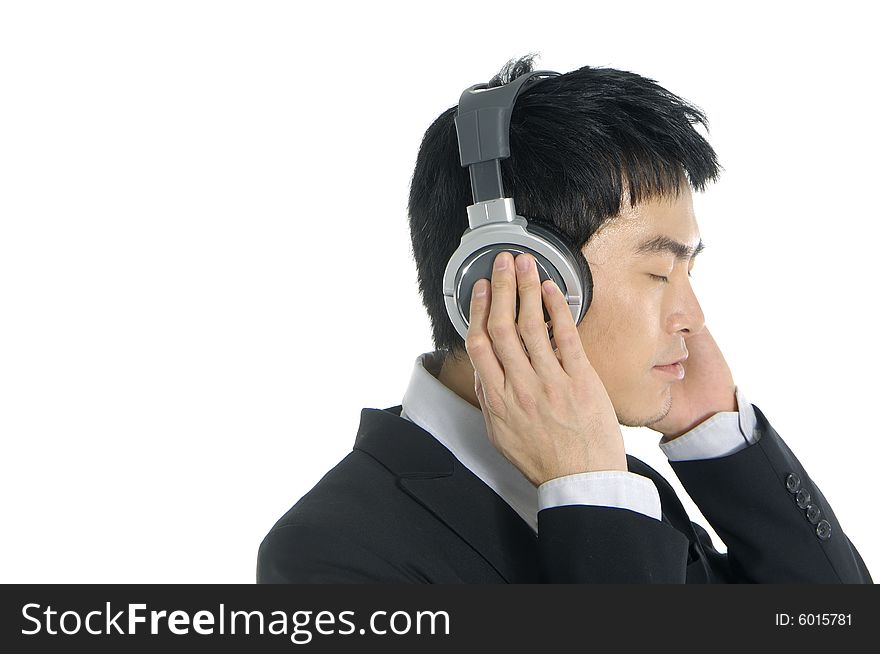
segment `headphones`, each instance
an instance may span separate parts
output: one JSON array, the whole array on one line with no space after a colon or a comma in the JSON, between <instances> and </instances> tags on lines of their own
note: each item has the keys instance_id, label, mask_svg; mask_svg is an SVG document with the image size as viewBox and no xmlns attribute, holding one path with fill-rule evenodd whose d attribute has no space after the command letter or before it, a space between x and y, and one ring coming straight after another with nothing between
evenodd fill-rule
<instances>
[{"instance_id":1,"label":"headphones","mask_svg":"<svg viewBox=\"0 0 880 654\"><path fill-rule=\"evenodd\" d=\"M565 296L575 323L579 324L588 309L592 296L592 277L589 267L581 253L573 251L559 232L550 226L530 225L524 216L516 215L513 197L504 197L500 161L510 156L509 129L512 110L516 99L527 82L536 83L545 78L559 76L557 72L543 70L525 73L505 85L489 88L487 83L471 85L461 95L455 117L461 165L469 169L474 204L467 207L469 227L463 234L460 244L448 261L443 278L443 289L448 315L463 340L468 332L471 295L474 283L483 278L491 280L494 261L499 252L508 251L514 256L526 252L535 257L541 284L547 279L553 280ZM551 320L547 310L543 307L545 324ZM515 314L518 318L519 298L517 293ZM548 335L552 340L552 327Z\"/></svg>"}]
</instances>

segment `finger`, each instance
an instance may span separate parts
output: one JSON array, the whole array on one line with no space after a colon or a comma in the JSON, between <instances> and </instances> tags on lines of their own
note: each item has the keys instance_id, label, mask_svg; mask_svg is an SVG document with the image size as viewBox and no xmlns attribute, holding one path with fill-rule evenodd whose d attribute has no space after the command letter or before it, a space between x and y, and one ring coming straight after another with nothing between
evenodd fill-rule
<instances>
[{"instance_id":1,"label":"finger","mask_svg":"<svg viewBox=\"0 0 880 654\"><path fill-rule=\"evenodd\" d=\"M515 321L517 288L516 274L513 268L513 255L505 251L498 254L495 259L491 285L491 301L487 323L487 327L498 361L503 368L506 378L527 381L535 376L535 372L524 349Z\"/></svg>"},{"instance_id":2,"label":"finger","mask_svg":"<svg viewBox=\"0 0 880 654\"><path fill-rule=\"evenodd\" d=\"M553 336L560 355L560 360L565 371L571 377L580 377L591 365L587 357L567 301L558 286L551 280L545 280L542 287L545 300L553 325Z\"/></svg>"},{"instance_id":3,"label":"finger","mask_svg":"<svg viewBox=\"0 0 880 654\"><path fill-rule=\"evenodd\" d=\"M487 435L488 439L493 446L495 445L494 434L491 425L491 413L486 406L486 399L479 375L475 370L475 392L480 408L484 415L484 420L486 421Z\"/></svg>"},{"instance_id":4,"label":"finger","mask_svg":"<svg viewBox=\"0 0 880 654\"><path fill-rule=\"evenodd\" d=\"M554 335L553 336L552 320L546 322L545 325L548 331L548 336L550 343L551 348L556 359L559 364L560 368L562 368L562 356L556 343ZM542 289L542 296L543 294L543 287Z\"/></svg>"},{"instance_id":5,"label":"finger","mask_svg":"<svg viewBox=\"0 0 880 654\"><path fill-rule=\"evenodd\" d=\"M481 408L485 407L484 406L485 399L483 391L482 382L479 374L475 369L474 374L474 386L475 394L477 398Z\"/></svg>"},{"instance_id":6,"label":"finger","mask_svg":"<svg viewBox=\"0 0 880 654\"><path fill-rule=\"evenodd\" d=\"M546 324L544 320L541 284L534 256L526 252L516 257L516 274L520 299L519 314L517 321L518 330L527 350L531 365L537 374L544 379L551 380L557 377L563 371L551 347Z\"/></svg>"},{"instance_id":7,"label":"finger","mask_svg":"<svg viewBox=\"0 0 880 654\"><path fill-rule=\"evenodd\" d=\"M480 278L473 286L469 314L469 324L465 342L465 346L473 367L485 384L492 388L503 388L505 382L504 371L495 354L490 336L487 330L488 315L492 297L490 281Z\"/></svg>"}]
</instances>

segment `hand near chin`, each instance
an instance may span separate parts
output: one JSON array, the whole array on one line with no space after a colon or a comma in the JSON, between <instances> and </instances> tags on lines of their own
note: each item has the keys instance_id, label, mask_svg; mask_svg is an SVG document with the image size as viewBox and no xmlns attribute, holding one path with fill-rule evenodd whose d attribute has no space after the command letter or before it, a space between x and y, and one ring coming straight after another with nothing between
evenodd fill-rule
<instances>
[{"instance_id":1,"label":"hand near chin","mask_svg":"<svg viewBox=\"0 0 880 654\"><path fill-rule=\"evenodd\" d=\"M684 338L689 354L687 359L682 364L685 370L685 379L671 383L672 404L669 413L662 419L647 426L651 429L664 434L663 442L667 442L689 431L716 413L721 412L738 410L735 397L735 386L731 372L717 344L706 327L701 330Z\"/></svg>"}]
</instances>

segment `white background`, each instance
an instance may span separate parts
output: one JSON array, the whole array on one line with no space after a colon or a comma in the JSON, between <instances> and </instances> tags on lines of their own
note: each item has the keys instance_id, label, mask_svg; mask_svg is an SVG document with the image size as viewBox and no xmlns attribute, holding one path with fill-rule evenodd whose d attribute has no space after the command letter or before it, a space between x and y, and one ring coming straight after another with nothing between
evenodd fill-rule
<instances>
[{"instance_id":1,"label":"white background","mask_svg":"<svg viewBox=\"0 0 880 654\"><path fill-rule=\"evenodd\" d=\"M878 271L876 23L860 3L811 3L453 2L432 3L150 2L7 2L0 5L0 576L3 582L254 582L258 543L276 520L352 448L362 409L399 405L416 355L432 348L428 319L419 299L406 214L408 187L420 140L429 123L472 84L487 81L508 59L537 51L536 67L565 72L586 65L622 68L647 76L707 111L710 139L725 169L719 182L694 200L705 249L693 274L707 320L747 398L761 408L821 489L875 577L880 574L877 516L877 297ZM677 489L693 519L709 528L657 447L659 433L625 428L626 450L658 469Z\"/></svg>"}]
</instances>

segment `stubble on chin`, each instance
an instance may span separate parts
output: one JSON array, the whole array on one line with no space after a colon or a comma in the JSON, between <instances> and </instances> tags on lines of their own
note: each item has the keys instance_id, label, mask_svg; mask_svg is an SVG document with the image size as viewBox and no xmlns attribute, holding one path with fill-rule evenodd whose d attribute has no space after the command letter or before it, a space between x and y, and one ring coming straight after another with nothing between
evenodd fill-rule
<instances>
[{"instance_id":1,"label":"stubble on chin","mask_svg":"<svg viewBox=\"0 0 880 654\"><path fill-rule=\"evenodd\" d=\"M647 416L638 416L617 414L619 424L624 426L633 427L647 427L666 418L672 407L672 395L671 389L665 395L663 406L660 409L656 414Z\"/></svg>"}]
</instances>

